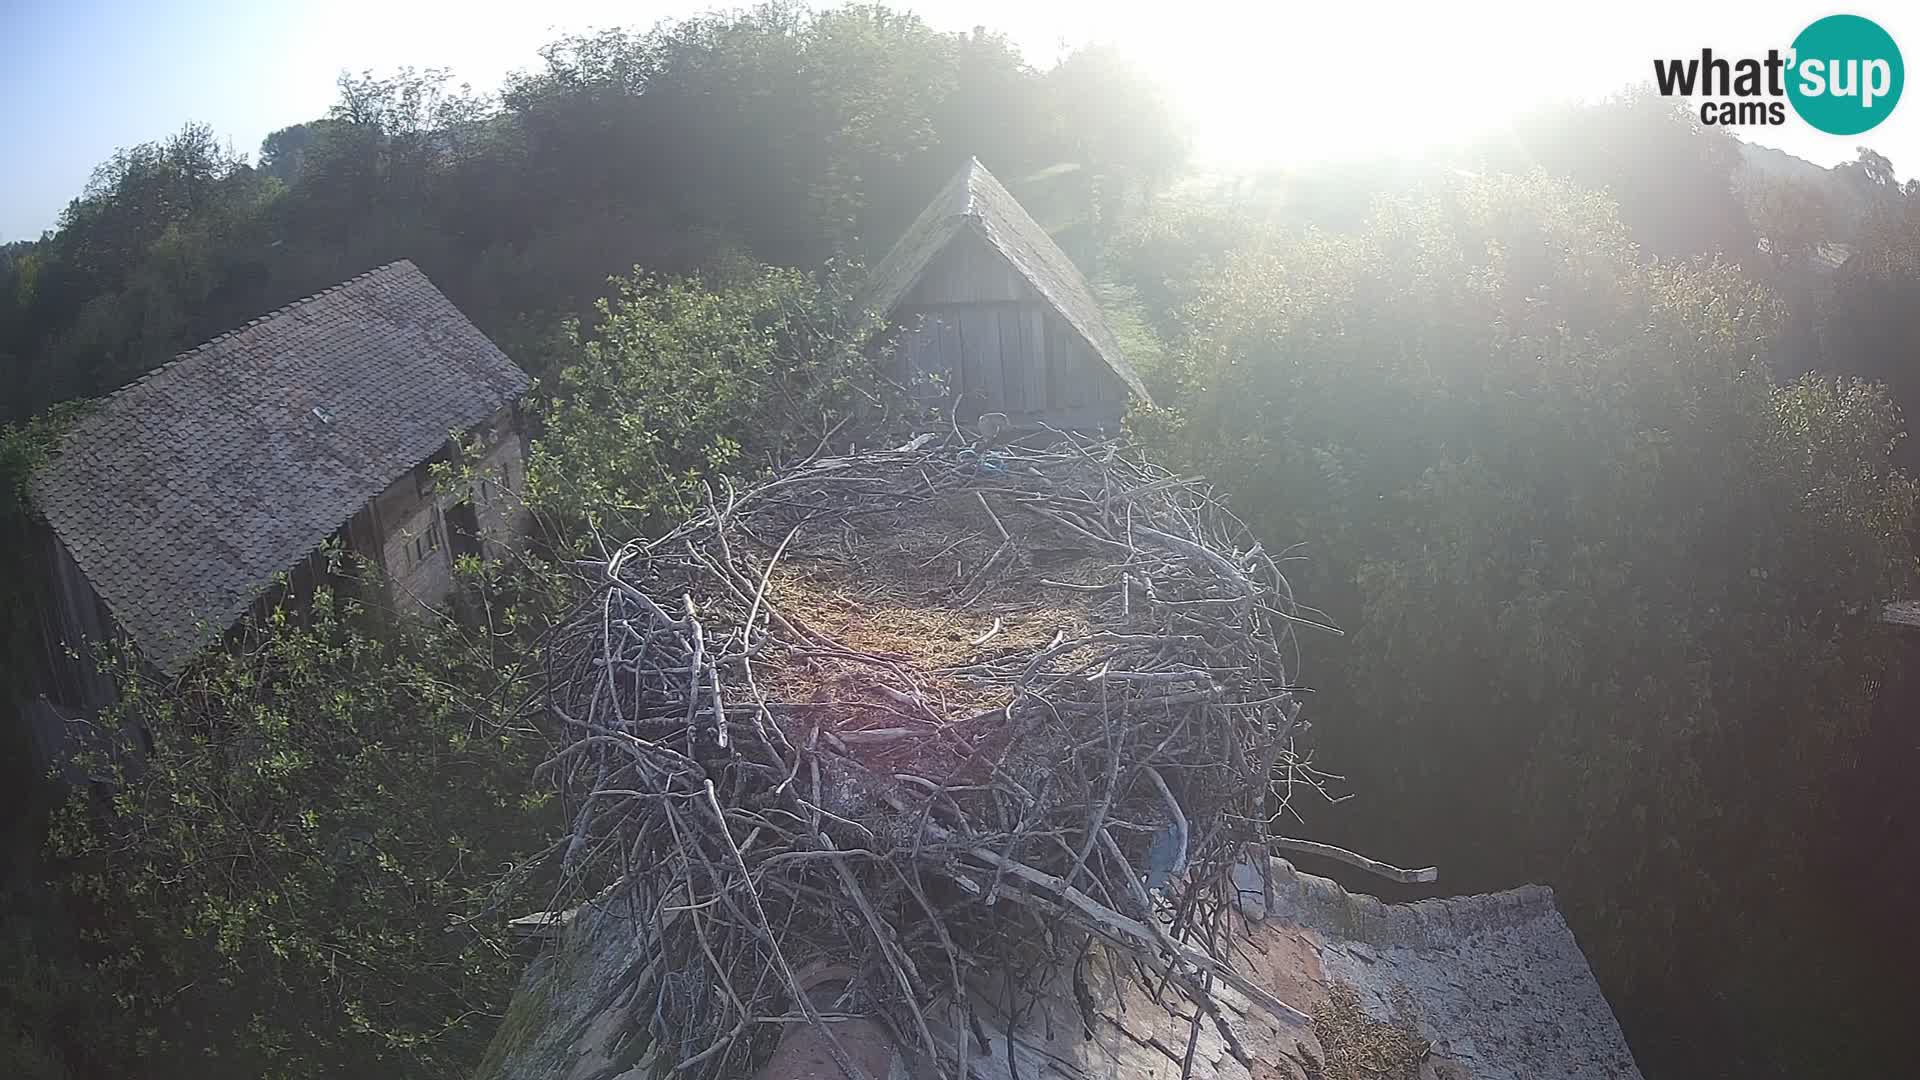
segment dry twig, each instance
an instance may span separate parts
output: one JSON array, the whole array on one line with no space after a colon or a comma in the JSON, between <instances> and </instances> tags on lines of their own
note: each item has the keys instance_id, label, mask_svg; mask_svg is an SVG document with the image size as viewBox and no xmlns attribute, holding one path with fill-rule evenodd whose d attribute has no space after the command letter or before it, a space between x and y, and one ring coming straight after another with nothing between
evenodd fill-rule
<instances>
[{"instance_id":1,"label":"dry twig","mask_svg":"<svg viewBox=\"0 0 1920 1080\"><path fill-rule=\"evenodd\" d=\"M1229 959L1230 869L1284 799L1268 790L1304 774L1291 749L1300 709L1289 671L1295 626L1318 624L1297 606L1276 564L1207 490L1107 443L1063 437L1051 447L972 449L953 438L804 463L753 489L709 500L706 512L662 538L627 543L604 562L580 564L598 598L550 639L544 705L567 739L551 762L577 811L567 848L571 890L586 896L633 867L629 893L661 936L642 1000L657 1001L681 1048L678 1071L699 1078L746 1074L781 1022L857 1012L881 1016L929 1061L958 1074L957 1033L934 1023L982 975L1037 980L1049 961L1072 964L1080 949L1063 930L1104 941L1144 977L1170 986L1214 1019L1217 982L1290 1021L1303 1016L1234 972ZM860 972L832 1010L817 1009L796 974L829 960ZM697 972L708 987L689 994L670 972ZM1016 975L995 960L1003 954L1038 958Z\"/></svg>"}]
</instances>

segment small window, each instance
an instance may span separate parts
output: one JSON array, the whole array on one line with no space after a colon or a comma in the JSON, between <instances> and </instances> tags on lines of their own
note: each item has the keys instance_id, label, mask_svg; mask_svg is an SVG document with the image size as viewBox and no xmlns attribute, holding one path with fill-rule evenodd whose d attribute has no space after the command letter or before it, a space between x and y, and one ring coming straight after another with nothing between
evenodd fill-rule
<instances>
[{"instance_id":1,"label":"small window","mask_svg":"<svg viewBox=\"0 0 1920 1080\"><path fill-rule=\"evenodd\" d=\"M440 516L437 506L425 528L413 537L410 546L413 561L416 565L426 560L428 556L440 548Z\"/></svg>"}]
</instances>

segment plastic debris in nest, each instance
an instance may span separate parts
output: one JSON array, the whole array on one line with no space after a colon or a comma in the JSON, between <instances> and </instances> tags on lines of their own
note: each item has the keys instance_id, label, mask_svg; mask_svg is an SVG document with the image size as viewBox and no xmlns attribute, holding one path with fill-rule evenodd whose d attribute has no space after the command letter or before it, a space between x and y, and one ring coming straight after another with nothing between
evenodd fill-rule
<instances>
[{"instance_id":1,"label":"plastic debris in nest","mask_svg":"<svg viewBox=\"0 0 1920 1080\"><path fill-rule=\"evenodd\" d=\"M1263 836L1278 777L1289 776L1300 706L1292 682L1295 627L1322 623L1296 605L1277 563L1200 483L1178 477L1113 444L1065 439L1046 449L994 446L991 460L958 440L921 438L901 449L811 460L749 490L714 498L707 512L659 539L632 542L588 569L594 596L550 640L544 706L566 739L550 762L573 813L566 868L579 896L610 882L657 927L666 970L703 971L712 988L693 1008L654 1013L652 1035L669 1063L695 1077L745 1074L781 1023L822 1020L796 973L827 961L859 972L828 1010L881 1017L934 1073L965 1075L967 984L982 977L1039 980L1098 941L1211 1016L1216 983L1297 1022L1305 1017L1235 973L1228 959L1232 866Z\"/></svg>"}]
</instances>

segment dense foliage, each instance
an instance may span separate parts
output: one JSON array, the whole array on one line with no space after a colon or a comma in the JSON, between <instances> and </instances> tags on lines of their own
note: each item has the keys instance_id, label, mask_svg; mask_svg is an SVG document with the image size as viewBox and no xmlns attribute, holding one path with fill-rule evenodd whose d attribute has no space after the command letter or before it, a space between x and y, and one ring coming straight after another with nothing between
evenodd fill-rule
<instances>
[{"instance_id":1,"label":"dense foliage","mask_svg":"<svg viewBox=\"0 0 1920 1080\"><path fill-rule=\"evenodd\" d=\"M1044 72L1032 69L1000 35L938 33L912 14L856 5L813 14L784 1L742 12L559 39L544 48L542 66L512 77L496 96L476 93L433 70L344 77L330 115L270 135L256 163L232 156L203 125L115 155L43 240L0 248L0 420L21 418L54 401L100 394L233 325L389 260L411 258L490 335L535 367L554 328L601 296L606 278L635 268L674 274L725 265L741 256L778 265L815 266L832 255L876 256L970 153L1011 181L1047 173L1022 193L1087 247L1183 160L1181 130L1151 84L1110 51L1082 51Z\"/></svg>"},{"instance_id":2,"label":"dense foliage","mask_svg":"<svg viewBox=\"0 0 1920 1080\"><path fill-rule=\"evenodd\" d=\"M1815 294L1804 321L1812 328L1813 352L1823 366L1887 384L1907 416L1920 415L1920 306L1912 301L1920 287L1920 189L1893 196L1889 180L1876 210L1866 219L1846 261ZM1920 466L1920 439L1902 448L1902 461L1911 469Z\"/></svg>"},{"instance_id":3,"label":"dense foliage","mask_svg":"<svg viewBox=\"0 0 1920 1080\"><path fill-rule=\"evenodd\" d=\"M1276 546L1303 545L1307 586L1349 634L1315 651L1317 747L1364 796L1328 819L1383 856L1440 862L1453 890L1552 882L1645 1057L1689 1075L1809 1068L1837 1053L1779 1029L1701 1040L1702 1013L1750 1018L1806 1007L1818 935L1801 932L1824 894L1810 885L1810 865L1831 815L1834 780L1854 756L1892 645L1873 620L1880 602L1912 582L1914 487L1890 459L1903 425L1880 388L1825 377L1778 385L1760 362L1781 314L1764 289L1723 263L1653 264L1643 260L1606 200L1536 174L1450 183L1385 203L1358 233L1266 233L1222 256L1178 317L1177 390L1168 413L1143 420L1164 450L1220 482ZM1709 994L1728 1005L1686 1012L1685 1031L1663 1020ZM1657 1041L1671 1036L1708 1047L1702 1061ZM1852 1005L1836 995L1821 1016L1842 1027ZM1766 969L1804 972L1792 986L1760 975Z\"/></svg>"},{"instance_id":4,"label":"dense foliage","mask_svg":"<svg viewBox=\"0 0 1920 1080\"><path fill-rule=\"evenodd\" d=\"M110 660L123 700L93 725L84 762L94 776L55 814L46 855L53 894L23 888L9 905L34 910L0 946L17 970L0 984L0 1058L25 1076L118 1075L133 1065L152 1075L320 1077L367 1069L450 1077L470 1071L508 999L522 961L502 934L504 918L544 906L554 811L532 776L549 743L523 714L524 677L540 663L539 634L570 602L566 574L532 554L500 565L463 559L455 617L403 617L380 609L381 583L367 577L289 601L173 682L158 681L129 655ZM594 333L569 327L550 387L535 395L544 433L533 447L529 500L548 527L543 538L565 550L644 529L658 513L679 514L709 481L821 444L854 405L875 416L889 398L861 346L866 332L832 277L744 266L727 285L637 276L619 281ZM38 431L9 436L8 451L30 462ZM448 482L466 465L459 460L435 466Z\"/></svg>"},{"instance_id":5,"label":"dense foliage","mask_svg":"<svg viewBox=\"0 0 1920 1080\"><path fill-rule=\"evenodd\" d=\"M1348 634L1308 645L1318 753L1361 796L1318 813L1312 831L1392 859L1439 862L1450 890L1553 883L1650 1076L1888 1074L1901 1056L1902 1000L1865 989L1904 976L1896 918L1857 926L1833 900L1831 842L1864 816L1910 868L1894 809L1848 806L1887 736L1890 637L1871 626L1874 607L1914 583L1914 448L1901 417L1920 409L1920 190L1873 152L1831 171L1744 146L1645 95L1542 113L1440 168L1351 166L1254 178L1220 201L1162 195L1184 159L1178 124L1152 86L1111 52L1088 50L1039 72L994 33L943 34L885 7L809 12L785 4L552 42L541 66L486 96L430 71L344 78L331 114L275 133L249 163L200 126L114 156L44 239L0 246L0 417L0 518L10 563L29 557L22 479L60 424L43 407L116 388L181 348L379 262L411 257L537 379L528 493L556 555L651 529L707 498L703 483L802 452L892 406L834 258L875 255L968 153L1001 174L1079 261L1119 279L1101 290L1163 407L1134 419L1159 452L1218 481L1278 550L1300 543L1300 584ZM394 620L340 590L249 627L176 686L120 670L129 696L100 730L146 730L154 745L56 817L52 844L0 881L0 1076L461 1074L471 1065L513 978L498 919L540 905L500 876L544 848L548 813L528 778L545 743L515 720L515 680L566 596L550 566L467 566L459 620ZM8 657L26 647L32 576L4 577ZM35 807L8 816L10 854L37 841Z\"/></svg>"},{"instance_id":6,"label":"dense foliage","mask_svg":"<svg viewBox=\"0 0 1920 1080\"><path fill-rule=\"evenodd\" d=\"M0 559L14 567L37 566L39 559L30 530L34 515L29 487L32 471L47 459L65 428L88 406L76 402L59 405L21 423L0 425ZM38 574L18 573L0 577L0 611L6 612L4 626L0 628L0 656L10 659L28 655L38 637L34 613L44 595ZM0 670L0 691L13 698L37 691L20 664L10 663Z\"/></svg>"},{"instance_id":7,"label":"dense foliage","mask_svg":"<svg viewBox=\"0 0 1920 1080\"><path fill-rule=\"evenodd\" d=\"M119 674L123 700L96 723L99 732L143 733L154 749L140 754L138 738L96 739L84 759L108 805L79 793L54 820L50 854L68 868L60 884L96 978L114 988L117 1025L93 1034L92 1055L108 1046L158 1075L320 1077L361 1069L454 1077L471 1063L512 983L519 965L497 938L497 917L477 928L448 920L527 900L503 874L541 850L544 797L526 783L546 744L518 718L517 665L497 663L492 635L419 619L380 626L357 601L324 588L296 613L283 608L173 684L149 684L128 661ZM519 605L504 605L491 633L513 640Z\"/></svg>"},{"instance_id":8,"label":"dense foliage","mask_svg":"<svg viewBox=\"0 0 1920 1080\"><path fill-rule=\"evenodd\" d=\"M817 280L797 271L752 267L717 289L695 279L617 279L613 296L597 304L595 327L590 333L576 321L565 326L566 357L536 395L543 433L529 467L532 505L557 521L580 523L622 539L681 519L702 505L702 478L747 472L814 451L845 428L869 429L897 405L866 346L877 325L854 308L835 273Z\"/></svg>"}]
</instances>

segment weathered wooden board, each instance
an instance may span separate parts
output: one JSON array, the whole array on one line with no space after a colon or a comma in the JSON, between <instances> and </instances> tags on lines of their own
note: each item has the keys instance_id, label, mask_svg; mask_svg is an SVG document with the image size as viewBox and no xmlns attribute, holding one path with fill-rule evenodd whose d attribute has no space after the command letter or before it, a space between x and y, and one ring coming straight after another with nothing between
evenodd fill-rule
<instances>
[{"instance_id":1,"label":"weathered wooden board","mask_svg":"<svg viewBox=\"0 0 1920 1080\"><path fill-rule=\"evenodd\" d=\"M1004 411L1005 394L1003 385L998 313L991 307L982 306L958 309L961 346L961 362L966 390L972 398L971 403L984 411Z\"/></svg>"},{"instance_id":2,"label":"weathered wooden board","mask_svg":"<svg viewBox=\"0 0 1920 1080\"><path fill-rule=\"evenodd\" d=\"M1036 304L1026 309L1022 323L1022 336L1027 358L1023 366L1025 411L1039 413L1048 407L1048 374L1050 362L1045 331L1047 311L1043 306Z\"/></svg>"},{"instance_id":3,"label":"weathered wooden board","mask_svg":"<svg viewBox=\"0 0 1920 1080\"><path fill-rule=\"evenodd\" d=\"M1130 392L1095 351L1000 253L975 235L962 234L929 266L894 316L909 329L897 345L901 375L927 400L950 401L965 394L962 415L998 410L1013 416L1083 417L1093 413L1118 412Z\"/></svg>"},{"instance_id":4,"label":"weathered wooden board","mask_svg":"<svg viewBox=\"0 0 1920 1080\"><path fill-rule=\"evenodd\" d=\"M911 316L907 321L912 328L906 332L896 346L903 376L916 393L930 399L948 399L959 390L960 363L962 354L959 329L952 310Z\"/></svg>"},{"instance_id":5,"label":"weathered wooden board","mask_svg":"<svg viewBox=\"0 0 1920 1080\"><path fill-rule=\"evenodd\" d=\"M1031 411L1027 396L1028 372L1033 363L1033 357L1026 344L1024 330L1026 314L1022 308L1012 307L999 310L999 330L1004 398L1002 410L1012 415Z\"/></svg>"},{"instance_id":6,"label":"weathered wooden board","mask_svg":"<svg viewBox=\"0 0 1920 1080\"><path fill-rule=\"evenodd\" d=\"M901 306L916 308L942 304L1012 302L1038 298L1030 286L1006 258L970 232L960 236L930 264Z\"/></svg>"},{"instance_id":7,"label":"weathered wooden board","mask_svg":"<svg viewBox=\"0 0 1920 1080\"><path fill-rule=\"evenodd\" d=\"M1050 409L1078 409L1088 404L1093 396L1088 380L1096 375L1086 363L1090 351L1066 321L1050 311L1047 318L1047 346L1051 380Z\"/></svg>"}]
</instances>

